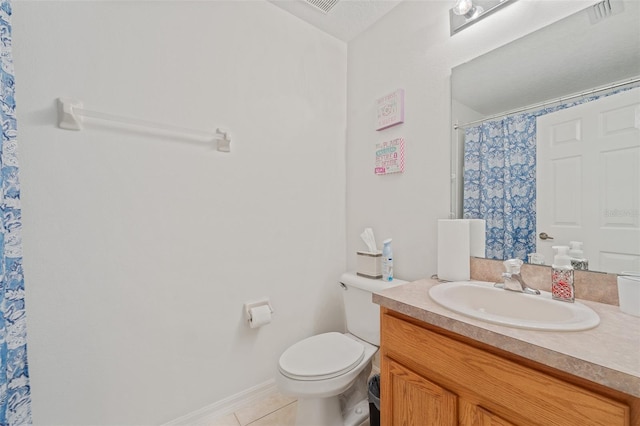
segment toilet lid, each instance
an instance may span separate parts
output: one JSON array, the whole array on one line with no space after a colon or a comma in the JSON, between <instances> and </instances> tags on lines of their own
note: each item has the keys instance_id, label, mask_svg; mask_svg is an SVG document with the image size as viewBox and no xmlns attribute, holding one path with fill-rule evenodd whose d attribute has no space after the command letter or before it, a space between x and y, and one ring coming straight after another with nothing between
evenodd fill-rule
<instances>
[{"instance_id":1,"label":"toilet lid","mask_svg":"<svg viewBox=\"0 0 640 426\"><path fill-rule=\"evenodd\" d=\"M321 380L339 376L353 369L364 357L364 345L338 332L330 332L307 338L293 345L284 352L280 358L279 363L280 371L288 377L299 380Z\"/></svg>"}]
</instances>

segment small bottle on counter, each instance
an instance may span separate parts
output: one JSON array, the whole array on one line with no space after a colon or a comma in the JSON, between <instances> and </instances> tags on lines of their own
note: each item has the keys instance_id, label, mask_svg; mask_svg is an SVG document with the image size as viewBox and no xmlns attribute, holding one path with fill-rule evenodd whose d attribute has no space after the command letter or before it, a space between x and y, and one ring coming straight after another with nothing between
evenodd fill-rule
<instances>
[{"instance_id":1,"label":"small bottle on counter","mask_svg":"<svg viewBox=\"0 0 640 426\"><path fill-rule=\"evenodd\" d=\"M393 254L391 246L392 239L387 239L383 241L382 260L382 279L389 282L393 280Z\"/></svg>"},{"instance_id":2,"label":"small bottle on counter","mask_svg":"<svg viewBox=\"0 0 640 426\"><path fill-rule=\"evenodd\" d=\"M574 270L588 270L588 260L584 258L584 253L582 249L583 242L573 241L569 241L570 249L568 253L571 261L571 264Z\"/></svg>"},{"instance_id":3,"label":"small bottle on counter","mask_svg":"<svg viewBox=\"0 0 640 426\"><path fill-rule=\"evenodd\" d=\"M575 301L574 270L571 264L571 260L568 254L569 246L554 246L553 249L557 251L552 266L552 281L551 290L553 299L572 303Z\"/></svg>"}]
</instances>

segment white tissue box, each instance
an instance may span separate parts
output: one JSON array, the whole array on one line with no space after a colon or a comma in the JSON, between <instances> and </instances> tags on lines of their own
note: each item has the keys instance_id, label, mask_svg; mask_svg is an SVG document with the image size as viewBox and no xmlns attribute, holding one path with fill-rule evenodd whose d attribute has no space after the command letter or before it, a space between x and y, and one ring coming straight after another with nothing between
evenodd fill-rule
<instances>
[{"instance_id":1,"label":"white tissue box","mask_svg":"<svg viewBox=\"0 0 640 426\"><path fill-rule=\"evenodd\" d=\"M357 275L369 278L375 279L382 278L382 252L371 252L357 251Z\"/></svg>"}]
</instances>

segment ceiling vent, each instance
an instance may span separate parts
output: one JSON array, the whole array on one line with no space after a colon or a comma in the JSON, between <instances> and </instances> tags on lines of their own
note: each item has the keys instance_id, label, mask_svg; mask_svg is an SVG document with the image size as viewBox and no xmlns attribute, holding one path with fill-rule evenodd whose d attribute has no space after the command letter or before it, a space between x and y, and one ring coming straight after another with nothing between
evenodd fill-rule
<instances>
[{"instance_id":1,"label":"ceiling vent","mask_svg":"<svg viewBox=\"0 0 640 426\"><path fill-rule=\"evenodd\" d=\"M623 5L621 1L609 0L604 0L600 2L593 5L588 11L589 16L591 24L597 23L613 15L623 11Z\"/></svg>"},{"instance_id":2,"label":"ceiling vent","mask_svg":"<svg viewBox=\"0 0 640 426\"><path fill-rule=\"evenodd\" d=\"M304 0L306 3L326 14L328 14L331 9L337 4L339 0Z\"/></svg>"}]
</instances>

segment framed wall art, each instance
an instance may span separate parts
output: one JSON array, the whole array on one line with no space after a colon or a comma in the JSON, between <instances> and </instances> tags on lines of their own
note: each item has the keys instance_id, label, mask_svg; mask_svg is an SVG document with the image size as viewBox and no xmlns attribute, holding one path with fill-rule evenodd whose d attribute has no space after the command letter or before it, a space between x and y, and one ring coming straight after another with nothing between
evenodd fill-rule
<instances>
[{"instance_id":1,"label":"framed wall art","mask_svg":"<svg viewBox=\"0 0 640 426\"><path fill-rule=\"evenodd\" d=\"M397 138L392 140L380 143L376 145L375 158L375 167L374 171L376 175L382 175L394 173L400 173L404 171L405 158L404 155L404 138Z\"/></svg>"},{"instance_id":2,"label":"framed wall art","mask_svg":"<svg viewBox=\"0 0 640 426\"><path fill-rule=\"evenodd\" d=\"M404 122L404 89L399 89L391 93L378 99L376 102L376 109L377 113L376 130L379 131Z\"/></svg>"}]
</instances>

